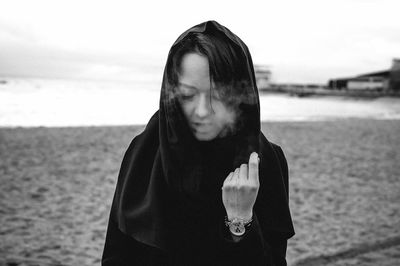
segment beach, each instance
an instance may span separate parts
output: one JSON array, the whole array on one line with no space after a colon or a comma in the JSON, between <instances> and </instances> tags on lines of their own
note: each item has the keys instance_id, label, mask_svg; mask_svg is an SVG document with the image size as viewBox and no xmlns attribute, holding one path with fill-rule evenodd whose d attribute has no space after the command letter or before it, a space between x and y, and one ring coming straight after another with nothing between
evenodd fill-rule
<instances>
[{"instance_id":1,"label":"beach","mask_svg":"<svg viewBox=\"0 0 400 266\"><path fill-rule=\"evenodd\" d=\"M269 140L278 144L283 148L289 165L290 181L290 206L296 234L288 243L287 259L289 265L398 265L400 258L400 170L398 166L400 159L400 121L357 118L331 121L295 122L264 122L261 128ZM0 224L0 265L99 265L103 248L109 212L122 157L132 138L143 130L141 126L63 127L0 128Z\"/></svg>"}]
</instances>

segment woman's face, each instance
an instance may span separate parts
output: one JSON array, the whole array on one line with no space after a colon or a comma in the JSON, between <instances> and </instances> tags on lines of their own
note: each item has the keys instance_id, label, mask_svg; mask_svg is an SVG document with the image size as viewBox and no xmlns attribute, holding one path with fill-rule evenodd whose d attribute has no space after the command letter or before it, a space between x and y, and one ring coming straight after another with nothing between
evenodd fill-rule
<instances>
[{"instance_id":1,"label":"woman's face","mask_svg":"<svg viewBox=\"0 0 400 266\"><path fill-rule=\"evenodd\" d=\"M220 98L215 87L211 91L211 85L214 85L210 79L209 72L209 63L206 57L196 53L188 53L183 56L180 69L178 89L181 100L181 104L184 114L193 133L196 138L201 141L206 141L211 140L220 135L223 135L229 127L233 126L236 118L234 110L225 105Z\"/></svg>"}]
</instances>

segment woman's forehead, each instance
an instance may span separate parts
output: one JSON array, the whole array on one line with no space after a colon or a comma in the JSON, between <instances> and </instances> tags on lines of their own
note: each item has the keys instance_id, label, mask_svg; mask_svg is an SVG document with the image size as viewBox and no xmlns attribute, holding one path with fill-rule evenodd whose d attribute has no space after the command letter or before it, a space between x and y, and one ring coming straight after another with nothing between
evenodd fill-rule
<instances>
[{"instance_id":1,"label":"woman's forehead","mask_svg":"<svg viewBox=\"0 0 400 266\"><path fill-rule=\"evenodd\" d=\"M188 53L183 56L182 61L180 65L180 71L178 75L178 85L182 88L201 91L208 91L212 85L210 78L209 69L209 65L207 57L200 55L196 53Z\"/></svg>"},{"instance_id":2,"label":"woman's forehead","mask_svg":"<svg viewBox=\"0 0 400 266\"><path fill-rule=\"evenodd\" d=\"M200 77L209 78L209 63L208 58L202 55L195 53L188 53L183 56L181 60L179 72L180 76L183 76L189 78L196 78Z\"/></svg>"}]
</instances>

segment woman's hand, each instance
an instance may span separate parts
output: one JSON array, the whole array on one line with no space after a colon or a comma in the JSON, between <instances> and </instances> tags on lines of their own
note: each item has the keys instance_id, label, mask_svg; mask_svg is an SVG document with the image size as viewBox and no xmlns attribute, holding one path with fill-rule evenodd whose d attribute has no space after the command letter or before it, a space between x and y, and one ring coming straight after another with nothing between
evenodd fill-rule
<instances>
[{"instance_id":1,"label":"woman's hand","mask_svg":"<svg viewBox=\"0 0 400 266\"><path fill-rule=\"evenodd\" d=\"M248 166L247 164L243 164L228 175L223 184L222 191L222 198L226 211L229 220L236 218L247 220L251 219L253 214L253 208L259 189L259 159L257 153L253 152L250 156Z\"/></svg>"}]
</instances>

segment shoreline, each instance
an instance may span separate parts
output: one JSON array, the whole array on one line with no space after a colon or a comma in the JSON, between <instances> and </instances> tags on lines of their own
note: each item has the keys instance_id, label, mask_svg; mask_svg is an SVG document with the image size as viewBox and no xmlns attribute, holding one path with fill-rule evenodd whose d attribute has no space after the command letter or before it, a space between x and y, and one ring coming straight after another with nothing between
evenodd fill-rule
<instances>
[{"instance_id":1,"label":"shoreline","mask_svg":"<svg viewBox=\"0 0 400 266\"><path fill-rule=\"evenodd\" d=\"M304 117L292 117L289 119L286 117L277 117L273 119L267 120L261 120L261 124L266 123L309 123L326 122L330 122L354 120L364 120L387 121L400 121L400 114L386 117L384 116L345 116L326 116ZM48 125L34 125L30 126L18 125L0 125L0 129L38 129L42 128L47 129L66 129L89 128L113 128L136 127L143 127L143 128L147 125L138 123L136 124L118 124L114 125L110 124L88 125L54 125L56 126Z\"/></svg>"}]
</instances>

